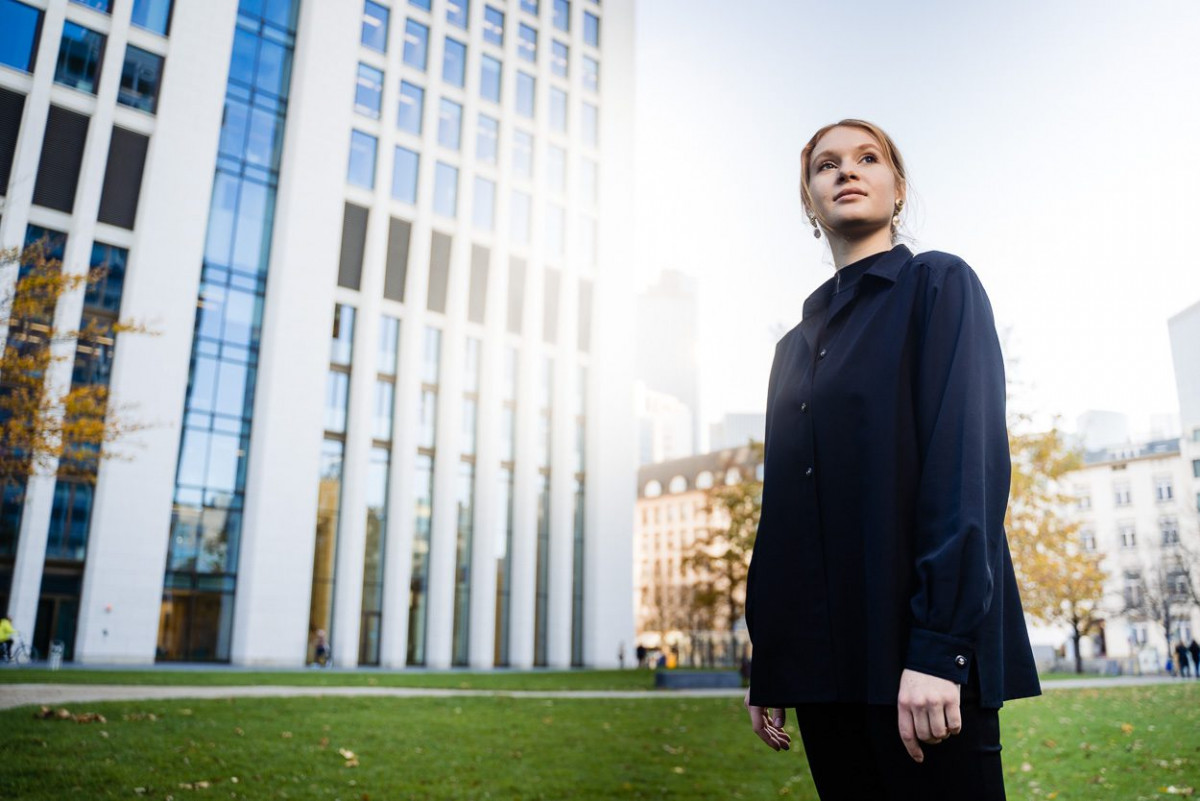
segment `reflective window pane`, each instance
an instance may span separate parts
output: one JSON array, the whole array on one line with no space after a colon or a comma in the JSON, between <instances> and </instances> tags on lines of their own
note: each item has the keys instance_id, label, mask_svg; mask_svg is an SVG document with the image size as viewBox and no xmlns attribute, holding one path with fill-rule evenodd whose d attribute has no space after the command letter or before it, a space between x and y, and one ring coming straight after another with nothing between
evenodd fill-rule
<instances>
[{"instance_id":1,"label":"reflective window pane","mask_svg":"<svg viewBox=\"0 0 1200 801\"><path fill-rule=\"evenodd\" d=\"M397 115L397 129L416 135L420 135L422 128L424 89L408 82L401 82L399 105Z\"/></svg>"},{"instance_id":2,"label":"reflective window pane","mask_svg":"<svg viewBox=\"0 0 1200 801\"><path fill-rule=\"evenodd\" d=\"M532 178L533 170L533 135L521 130L514 130L513 135L512 166L513 176L528 180Z\"/></svg>"},{"instance_id":3,"label":"reflective window pane","mask_svg":"<svg viewBox=\"0 0 1200 801\"><path fill-rule=\"evenodd\" d=\"M38 36L42 14L40 10L15 0L0 0L0 64L26 72L31 72L36 54Z\"/></svg>"},{"instance_id":4,"label":"reflective window pane","mask_svg":"<svg viewBox=\"0 0 1200 801\"><path fill-rule=\"evenodd\" d=\"M499 124L497 120L481 114L478 119L476 146L476 159L483 163L492 164L497 164L498 148Z\"/></svg>"},{"instance_id":5,"label":"reflective window pane","mask_svg":"<svg viewBox=\"0 0 1200 801\"><path fill-rule=\"evenodd\" d=\"M594 47L599 47L600 41L600 21L597 16L589 12L584 12L584 42Z\"/></svg>"},{"instance_id":6,"label":"reflective window pane","mask_svg":"<svg viewBox=\"0 0 1200 801\"><path fill-rule=\"evenodd\" d=\"M358 67L355 100L355 112L377 119L380 115L384 76L382 71L368 65L360 63Z\"/></svg>"},{"instance_id":7,"label":"reflective window pane","mask_svg":"<svg viewBox=\"0 0 1200 801\"><path fill-rule=\"evenodd\" d=\"M376 138L360 131L354 130L352 136L347 179L349 183L370 189L374 187L374 177L376 158L377 142Z\"/></svg>"},{"instance_id":8,"label":"reflective window pane","mask_svg":"<svg viewBox=\"0 0 1200 801\"><path fill-rule=\"evenodd\" d=\"M372 429L372 437L377 440L390 440L392 436L392 416L394 393L394 385L389 381L376 380L375 388L374 409Z\"/></svg>"},{"instance_id":9,"label":"reflective window pane","mask_svg":"<svg viewBox=\"0 0 1200 801\"><path fill-rule=\"evenodd\" d=\"M583 142L592 147L598 147L598 110L596 106L584 102L582 108L581 125Z\"/></svg>"},{"instance_id":10,"label":"reflective window pane","mask_svg":"<svg viewBox=\"0 0 1200 801\"><path fill-rule=\"evenodd\" d=\"M461 28L466 29L468 25L469 7L469 0L447 0L447 7L446 18L448 22Z\"/></svg>"},{"instance_id":11,"label":"reflective window pane","mask_svg":"<svg viewBox=\"0 0 1200 801\"><path fill-rule=\"evenodd\" d=\"M501 80L502 64L498 59L485 55L481 59L481 69L480 96L484 99L499 104L501 96Z\"/></svg>"},{"instance_id":12,"label":"reflective window pane","mask_svg":"<svg viewBox=\"0 0 1200 801\"><path fill-rule=\"evenodd\" d=\"M111 12L111 0L71 0L71 2L102 12L107 13Z\"/></svg>"},{"instance_id":13,"label":"reflective window pane","mask_svg":"<svg viewBox=\"0 0 1200 801\"><path fill-rule=\"evenodd\" d=\"M535 92L536 82L534 77L522 72L517 72L517 81L516 113L527 118L533 118L535 111Z\"/></svg>"},{"instance_id":14,"label":"reflective window pane","mask_svg":"<svg viewBox=\"0 0 1200 801\"><path fill-rule=\"evenodd\" d=\"M419 157L418 153L403 147L396 147L394 154L394 164L392 188L392 198L402 202L412 204L416 203L419 162Z\"/></svg>"},{"instance_id":15,"label":"reflective window pane","mask_svg":"<svg viewBox=\"0 0 1200 801\"><path fill-rule=\"evenodd\" d=\"M579 188L580 197L590 206L594 206L598 199L598 165L596 161L586 158L580 159Z\"/></svg>"},{"instance_id":16,"label":"reflective window pane","mask_svg":"<svg viewBox=\"0 0 1200 801\"><path fill-rule=\"evenodd\" d=\"M518 54L522 59L532 62L536 62L537 46L537 31L529 25L521 24L518 31Z\"/></svg>"},{"instance_id":17,"label":"reflective window pane","mask_svg":"<svg viewBox=\"0 0 1200 801\"><path fill-rule=\"evenodd\" d=\"M458 168L438 161L435 172L434 207L435 213L448 217L455 217L457 213L457 198Z\"/></svg>"},{"instance_id":18,"label":"reflective window pane","mask_svg":"<svg viewBox=\"0 0 1200 801\"><path fill-rule=\"evenodd\" d=\"M559 30L565 32L569 32L570 28L570 4L569 0L554 0L553 21L554 26Z\"/></svg>"},{"instance_id":19,"label":"reflective window pane","mask_svg":"<svg viewBox=\"0 0 1200 801\"><path fill-rule=\"evenodd\" d=\"M599 62L595 59L585 55L582 60L583 70L583 85L586 90L593 92L599 92Z\"/></svg>"},{"instance_id":20,"label":"reflective window pane","mask_svg":"<svg viewBox=\"0 0 1200 801\"><path fill-rule=\"evenodd\" d=\"M332 332L331 353L330 362L337 365L349 366L351 361L353 339L355 323L355 307L340 304L335 307L335 312Z\"/></svg>"},{"instance_id":21,"label":"reflective window pane","mask_svg":"<svg viewBox=\"0 0 1200 801\"><path fill-rule=\"evenodd\" d=\"M133 0L131 19L132 24L161 35L167 35L170 21L172 4L171 0Z\"/></svg>"},{"instance_id":22,"label":"reflective window pane","mask_svg":"<svg viewBox=\"0 0 1200 801\"><path fill-rule=\"evenodd\" d=\"M431 0L409 0L409 5L416 7L425 11L431 11Z\"/></svg>"},{"instance_id":23,"label":"reflective window pane","mask_svg":"<svg viewBox=\"0 0 1200 801\"><path fill-rule=\"evenodd\" d=\"M565 252L565 208L556 204L548 204L545 225L547 255L552 258L560 256Z\"/></svg>"},{"instance_id":24,"label":"reflective window pane","mask_svg":"<svg viewBox=\"0 0 1200 801\"><path fill-rule=\"evenodd\" d=\"M409 18L406 23L403 54L403 61L406 65L422 71L427 68L429 28Z\"/></svg>"},{"instance_id":25,"label":"reflective window pane","mask_svg":"<svg viewBox=\"0 0 1200 801\"><path fill-rule=\"evenodd\" d=\"M162 57L129 45L126 50L118 94L118 103L152 113L156 112L156 104L164 61Z\"/></svg>"},{"instance_id":26,"label":"reflective window pane","mask_svg":"<svg viewBox=\"0 0 1200 801\"><path fill-rule=\"evenodd\" d=\"M510 206L510 238L516 244L525 245L529 243L531 218L531 197L526 193L513 190Z\"/></svg>"},{"instance_id":27,"label":"reflective window pane","mask_svg":"<svg viewBox=\"0 0 1200 801\"><path fill-rule=\"evenodd\" d=\"M386 375L395 375L397 371L400 320L383 314L380 319L380 336L377 368L379 373Z\"/></svg>"},{"instance_id":28,"label":"reflective window pane","mask_svg":"<svg viewBox=\"0 0 1200 801\"><path fill-rule=\"evenodd\" d=\"M494 226L495 198L495 182L476 175L474 185L473 224L481 230L491 231Z\"/></svg>"},{"instance_id":29,"label":"reflective window pane","mask_svg":"<svg viewBox=\"0 0 1200 801\"><path fill-rule=\"evenodd\" d=\"M566 91L556 88L550 88L549 119L551 130L560 133L567 133L567 108L568 100Z\"/></svg>"},{"instance_id":30,"label":"reflective window pane","mask_svg":"<svg viewBox=\"0 0 1200 801\"><path fill-rule=\"evenodd\" d=\"M361 35L361 42L364 46L382 53L386 52L389 12L387 8L370 0L365 0Z\"/></svg>"},{"instance_id":31,"label":"reflective window pane","mask_svg":"<svg viewBox=\"0 0 1200 801\"><path fill-rule=\"evenodd\" d=\"M460 88L465 85L466 51L466 45L448 37L445 41L442 75L443 80L452 85Z\"/></svg>"},{"instance_id":32,"label":"reflective window pane","mask_svg":"<svg viewBox=\"0 0 1200 801\"><path fill-rule=\"evenodd\" d=\"M567 45L558 41L552 42L551 65L551 71L557 76L566 78L569 74L569 49Z\"/></svg>"},{"instance_id":33,"label":"reflective window pane","mask_svg":"<svg viewBox=\"0 0 1200 801\"><path fill-rule=\"evenodd\" d=\"M443 98L440 102L439 114L438 137L439 144L451 150L458 150L461 145L462 115L463 110L461 105L448 99Z\"/></svg>"},{"instance_id":34,"label":"reflective window pane","mask_svg":"<svg viewBox=\"0 0 1200 801\"><path fill-rule=\"evenodd\" d=\"M547 162L545 176L546 185L549 190L557 194L564 194L566 186L566 168L567 154L565 149L552 145L547 150Z\"/></svg>"},{"instance_id":35,"label":"reflective window pane","mask_svg":"<svg viewBox=\"0 0 1200 801\"><path fill-rule=\"evenodd\" d=\"M539 4L538 0L521 0L520 5L522 11L532 14L536 16L539 12Z\"/></svg>"},{"instance_id":36,"label":"reflective window pane","mask_svg":"<svg viewBox=\"0 0 1200 801\"><path fill-rule=\"evenodd\" d=\"M483 33L484 41L499 46L503 46L504 20L504 12L490 6L486 6L484 14Z\"/></svg>"},{"instance_id":37,"label":"reflective window pane","mask_svg":"<svg viewBox=\"0 0 1200 801\"><path fill-rule=\"evenodd\" d=\"M64 24L54 81L58 83L86 92L94 94L98 83L105 41L104 36L67 20Z\"/></svg>"}]
</instances>

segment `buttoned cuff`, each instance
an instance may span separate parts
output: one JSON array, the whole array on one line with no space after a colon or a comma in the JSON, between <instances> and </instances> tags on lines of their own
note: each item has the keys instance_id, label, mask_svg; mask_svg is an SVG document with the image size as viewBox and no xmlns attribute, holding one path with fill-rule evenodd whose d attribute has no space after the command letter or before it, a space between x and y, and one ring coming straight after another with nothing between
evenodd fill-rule
<instances>
[{"instance_id":1,"label":"buttoned cuff","mask_svg":"<svg viewBox=\"0 0 1200 801\"><path fill-rule=\"evenodd\" d=\"M934 676L963 685L967 683L973 656L973 647L969 641L928 630L913 628L910 633L908 649L905 667L918 672Z\"/></svg>"}]
</instances>

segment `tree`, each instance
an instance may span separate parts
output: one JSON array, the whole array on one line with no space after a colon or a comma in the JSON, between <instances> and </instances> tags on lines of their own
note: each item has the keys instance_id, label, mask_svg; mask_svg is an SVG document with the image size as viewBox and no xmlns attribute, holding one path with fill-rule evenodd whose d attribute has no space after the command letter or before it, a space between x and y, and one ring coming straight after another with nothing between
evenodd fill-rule
<instances>
[{"instance_id":1,"label":"tree","mask_svg":"<svg viewBox=\"0 0 1200 801\"><path fill-rule=\"evenodd\" d=\"M94 269L86 275L65 273L59 260L49 256L45 239L22 250L0 251L0 266L19 266L15 289L0 307L6 312L0 320L8 328L0 358L0 487L22 487L33 475L52 475L94 483L100 459L116 456L112 446L117 440L142 427L128 420L121 409L112 408L107 384L87 380L98 364L106 360L120 331L146 333L144 326L119 322L104 315L88 315L79 329L61 329L56 326L55 313L60 299L69 293L82 291L106 278L104 269ZM57 365L74 360L76 381L55 381ZM57 387L62 383L74 384L62 390Z\"/></svg>"},{"instance_id":2,"label":"tree","mask_svg":"<svg viewBox=\"0 0 1200 801\"><path fill-rule=\"evenodd\" d=\"M713 525L700 530L695 541L683 560L684 564L693 569L698 577L691 598L696 617L725 625L731 636L731 654L736 653L736 642L733 638L733 628L744 612L746 581L761 511L762 483L752 470L763 459L763 444L751 441L748 448L730 452L707 495L705 511ZM733 483L726 483L723 479L735 467L741 478ZM752 471L748 476L742 468L750 465Z\"/></svg>"},{"instance_id":3,"label":"tree","mask_svg":"<svg viewBox=\"0 0 1200 801\"><path fill-rule=\"evenodd\" d=\"M1180 544L1166 545L1156 562L1126 571L1122 613L1134 617L1157 622L1162 628L1169 653L1172 647L1174 630L1180 621L1187 620L1189 611L1198 601L1194 577L1200 564L1195 554Z\"/></svg>"},{"instance_id":4,"label":"tree","mask_svg":"<svg viewBox=\"0 0 1200 801\"><path fill-rule=\"evenodd\" d=\"M1061 487L1060 478L1081 466L1080 455L1067 447L1057 427L1044 432L1009 435L1013 469L1010 499L1005 521L1014 565L1026 611L1036 619L1049 624L1064 624L1070 628L1074 646L1076 673L1082 673L1081 638L1097 629L1103 618L1102 603L1105 573L1101 567L1101 556L1084 548L1079 539L1078 525L1064 514L1074 501Z\"/></svg>"}]
</instances>

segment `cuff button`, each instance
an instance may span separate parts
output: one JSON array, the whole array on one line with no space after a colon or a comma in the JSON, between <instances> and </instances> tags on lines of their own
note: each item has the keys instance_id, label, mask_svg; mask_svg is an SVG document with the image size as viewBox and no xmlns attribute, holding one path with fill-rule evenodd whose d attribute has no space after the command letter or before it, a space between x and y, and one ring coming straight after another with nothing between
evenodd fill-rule
<instances>
[{"instance_id":1,"label":"cuff button","mask_svg":"<svg viewBox=\"0 0 1200 801\"><path fill-rule=\"evenodd\" d=\"M961 655L957 655L954 660L957 667L962 668L966 666L967 662L966 658Z\"/></svg>"}]
</instances>

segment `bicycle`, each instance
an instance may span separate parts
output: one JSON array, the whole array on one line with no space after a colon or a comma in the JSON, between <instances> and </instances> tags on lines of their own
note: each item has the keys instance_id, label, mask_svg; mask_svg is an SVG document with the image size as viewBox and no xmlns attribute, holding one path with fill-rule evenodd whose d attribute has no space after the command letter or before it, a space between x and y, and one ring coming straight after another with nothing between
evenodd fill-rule
<instances>
[{"instance_id":1,"label":"bicycle","mask_svg":"<svg viewBox=\"0 0 1200 801\"><path fill-rule=\"evenodd\" d=\"M7 642L6 657L3 661L13 665L27 665L38 660L39 656L37 648L25 642L23 638L18 632L14 632L12 638Z\"/></svg>"}]
</instances>

